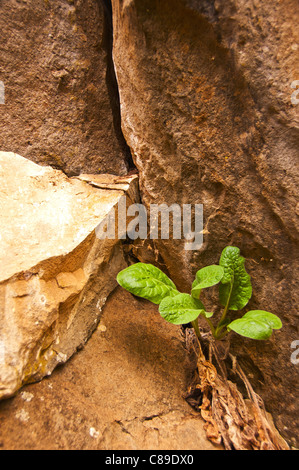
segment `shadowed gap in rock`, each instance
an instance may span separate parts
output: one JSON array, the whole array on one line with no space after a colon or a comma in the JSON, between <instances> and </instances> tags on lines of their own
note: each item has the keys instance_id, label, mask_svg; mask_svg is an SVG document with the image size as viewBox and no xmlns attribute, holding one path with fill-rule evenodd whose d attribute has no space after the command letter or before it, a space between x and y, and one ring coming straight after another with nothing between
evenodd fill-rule
<instances>
[{"instance_id":1,"label":"shadowed gap in rock","mask_svg":"<svg viewBox=\"0 0 299 470\"><path fill-rule=\"evenodd\" d=\"M119 92L113 60L113 33L112 10L111 0L97 0L103 5L105 21L104 22L104 27L103 44L107 52L107 66L106 81L113 118L115 133L120 144L124 152L128 173L136 169L131 153L130 149L124 137L121 127L121 120L120 101Z\"/></svg>"}]
</instances>

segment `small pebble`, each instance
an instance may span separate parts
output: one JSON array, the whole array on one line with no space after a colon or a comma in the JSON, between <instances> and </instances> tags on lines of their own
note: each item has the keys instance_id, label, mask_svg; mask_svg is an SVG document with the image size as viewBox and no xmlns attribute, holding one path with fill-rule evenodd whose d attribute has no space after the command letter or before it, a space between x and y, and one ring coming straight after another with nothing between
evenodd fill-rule
<instances>
[{"instance_id":1,"label":"small pebble","mask_svg":"<svg viewBox=\"0 0 299 470\"><path fill-rule=\"evenodd\" d=\"M35 396L31 393L27 392L21 392L21 397L24 401L29 402L31 402L34 397Z\"/></svg>"},{"instance_id":2,"label":"small pebble","mask_svg":"<svg viewBox=\"0 0 299 470\"><path fill-rule=\"evenodd\" d=\"M107 331L107 327L104 325L99 325L98 330L98 331L103 332L103 333Z\"/></svg>"},{"instance_id":3,"label":"small pebble","mask_svg":"<svg viewBox=\"0 0 299 470\"><path fill-rule=\"evenodd\" d=\"M91 427L89 431L90 436L95 439L99 438L100 433L98 431L97 432L95 428Z\"/></svg>"},{"instance_id":4,"label":"small pebble","mask_svg":"<svg viewBox=\"0 0 299 470\"><path fill-rule=\"evenodd\" d=\"M18 411L15 416L17 416L15 417L21 421L21 422L25 423L29 421L30 417L28 412L23 409L22 409Z\"/></svg>"}]
</instances>

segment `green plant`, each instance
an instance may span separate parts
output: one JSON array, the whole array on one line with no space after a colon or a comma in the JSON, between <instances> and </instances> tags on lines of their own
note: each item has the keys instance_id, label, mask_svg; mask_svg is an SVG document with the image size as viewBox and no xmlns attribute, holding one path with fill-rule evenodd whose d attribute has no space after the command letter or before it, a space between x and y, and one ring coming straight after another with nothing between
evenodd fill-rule
<instances>
[{"instance_id":1,"label":"green plant","mask_svg":"<svg viewBox=\"0 0 299 470\"><path fill-rule=\"evenodd\" d=\"M191 323L198 337L200 337L198 322L199 315L206 320L209 326L214 339L221 340L232 330L242 336L258 340L265 340L270 338L274 329L280 329L282 325L281 320L275 315L269 312L261 310L251 310L242 317L231 321L229 312L242 310L248 303L252 295L251 279L245 268L245 260L240 254L240 248L229 246L224 249L218 265L207 266L198 271L192 286L191 295L179 292L173 282L159 269L151 264L137 263L125 269L118 274L117 279L118 283L129 292L159 305L159 311L162 317L169 322L178 325ZM216 325L212 322L213 312L207 312L200 298L202 290L219 284L219 300L223 310L222 316Z\"/></svg>"}]
</instances>

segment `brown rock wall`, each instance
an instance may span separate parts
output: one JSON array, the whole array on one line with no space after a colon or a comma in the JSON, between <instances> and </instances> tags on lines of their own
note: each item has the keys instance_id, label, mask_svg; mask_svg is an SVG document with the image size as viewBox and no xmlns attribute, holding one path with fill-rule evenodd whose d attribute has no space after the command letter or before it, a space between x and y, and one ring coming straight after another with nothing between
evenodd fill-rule
<instances>
[{"instance_id":1,"label":"brown rock wall","mask_svg":"<svg viewBox=\"0 0 299 470\"><path fill-rule=\"evenodd\" d=\"M156 245L173 280L183 289L189 289L198 268L218 261L222 249L228 245L238 246L247 260L247 268L252 276L254 292L250 307L269 310L281 317L284 327L271 341L264 343L243 340L235 343L235 352L244 363L256 388L264 396L267 406L274 414L281 431L290 436L297 432L294 415L298 414L295 392L298 381L298 366L291 363L291 342L298 339L298 215L296 211L298 196L298 107L291 102L292 86L298 72L298 2L218 1L166 0L162 2L145 0L113 0L114 20L114 59L120 92L123 131L139 171L142 197L147 206L153 203L204 204L204 245L198 252L185 252L183 241L159 240Z\"/></svg>"},{"instance_id":2,"label":"brown rock wall","mask_svg":"<svg viewBox=\"0 0 299 470\"><path fill-rule=\"evenodd\" d=\"M12 0L2 0L0 7L0 79L5 85L5 105L0 105L0 150L18 153L37 163L49 165L62 170L69 175L77 175L81 173L100 173L127 174L127 148L117 121L117 90L114 86L110 61L110 39L109 22L106 16L102 2L95 0L58 0L54 2L46 0L30 0L23 2Z\"/></svg>"}]
</instances>

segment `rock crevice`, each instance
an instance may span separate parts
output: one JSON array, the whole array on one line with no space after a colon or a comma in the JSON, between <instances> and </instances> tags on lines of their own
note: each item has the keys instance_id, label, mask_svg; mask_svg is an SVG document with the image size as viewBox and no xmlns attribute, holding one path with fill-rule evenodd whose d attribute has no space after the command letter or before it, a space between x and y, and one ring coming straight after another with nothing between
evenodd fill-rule
<instances>
[{"instance_id":1,"label":"rock crevice","mask_svg":"<svg viewBox=\"0 0 299 470\"><path fill-rule=\"evenodd\" d=\"M265 344L234 339L234 354L248 357L261 371L265 381L255 383L258 392L265 400L266 406L273 415L280 430L293 438L297 431L294 415L298 414L295 393L298 371L290 362L290 345L297 337L298 278L296 265L299 254L298 243L298 215L296 211L298 195L298 153L299 131L297 108L291 101L292 87L298 68L298 30L296 26L299 16L298 2L266 4L259 0L240 2L169 0L154 2L147 0L112 0L114 29L114 59L120 94L123 131L139 171L141 196L146 207L153 203L204 204L204 243L200 250L192 252L184 251L184 240L157 240L155 244L170 276L180 289L189 290L197 269L218 262L222 249L229 245L238 246L247 261L247 268L252 278L254 295L249 307L269 310L281 317L284 327L273 339Z\"/></svg>"}]
</instances>

